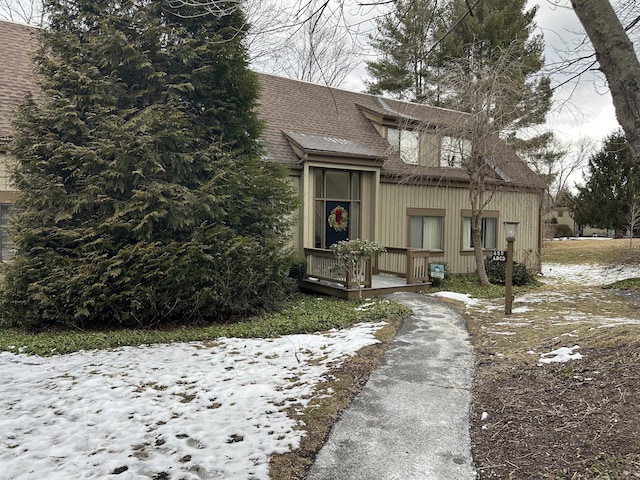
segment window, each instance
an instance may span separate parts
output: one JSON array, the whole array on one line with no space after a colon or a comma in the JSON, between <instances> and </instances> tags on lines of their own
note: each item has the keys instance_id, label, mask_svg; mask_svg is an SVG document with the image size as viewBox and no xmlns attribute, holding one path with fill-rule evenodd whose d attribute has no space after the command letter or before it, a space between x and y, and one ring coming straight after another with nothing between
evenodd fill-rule
<instances>
[{"instance_id":1,"label":"window","mask_svg":"<svg viewBox=\"0 0 640 480\"><path fill-rule=\"evenodd\" d=\"M11 204L0 204L0 262L7 260L12 254L13 244L8 234L8 229L11 212Z\"/></svg>"},{"instance_id":2,"label":"window","mask_svg":"<svg viewBox=\"0 0 640 480\"><path fill-rule=\"evenodd\" d=\"M316 169L314 173L315 207L314 236L314 248L327 248L336 241L348 238L359 238L360 234L361 200L361 173L356 171ZM348 216L348 230L337 232L329 227L327 220L332 210L338 205L346 209Z\"/></svg>"},{"instance_id":3,"label":"window","mask_svg":"<svg viewBox=\"0 0 640 480\"><path fill-rule=\"evenodd\" d=\"M409 248L415 248L433 250L443 250L443 230L445 210L435 209L408 209L409 223Z\"/></svg>"},{"instance_id":4,"label":"window","mask_svg":"<svg viewBox=\"0 0 640 480\"><path fill-rule=\"evenodd\" d=\"M497 246L497 226L498 222L497 216L482 217L481 233L483 249L495 249ZM471 222L471 217L464 216L463 219L463 250L470 250L474 247L472 235Z\"/></svg>"},{"instance_id":5,"label":"window","mask_svg":"<svg viewBox=\"0 0 640 480\"><path fill-rule=\"evenodd\" d=\"M407 130L390 127L387 130L387 138L392 147L398 151L403 162L410 164L418 164L419 154L419 131Z\"/></svg>"},{"instance_id":6,"label":"window","mask_svg":"<svg viewBox=\"0 0 640 480\"><path fill-rule=\"evenodd\" d=\"M471 156L472 145L470 140L447 136L442 137L441 150L441 167L450 167L461 168Z\"/></svg>"}]
</instances>

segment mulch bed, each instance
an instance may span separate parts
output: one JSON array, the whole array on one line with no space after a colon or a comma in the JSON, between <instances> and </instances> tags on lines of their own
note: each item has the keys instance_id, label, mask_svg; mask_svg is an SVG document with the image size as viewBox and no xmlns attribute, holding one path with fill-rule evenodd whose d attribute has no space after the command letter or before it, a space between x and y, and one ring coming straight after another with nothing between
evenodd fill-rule
<instances>
[{"instance_id":1,"label":"mulch bed","mask_svg":"<svg viewBox=\"0 0 640 480\"><path fill-rule=\"evenodd\" d=\"M566 363L539 365L532 360L530 364L513 365L486 354L476 354L476 379L471 417L471 435L473 452L479 479L582 479L640 479L640 342L630 344L605 348L590 348L585 344L580 351L585 358Z\"/></svg>"}]
</instances>

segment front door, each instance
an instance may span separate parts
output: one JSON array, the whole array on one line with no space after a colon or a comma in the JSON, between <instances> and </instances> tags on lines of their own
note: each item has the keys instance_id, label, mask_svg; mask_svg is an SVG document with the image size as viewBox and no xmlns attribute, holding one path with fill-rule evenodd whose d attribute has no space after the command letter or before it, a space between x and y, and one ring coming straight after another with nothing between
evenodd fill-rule
<instances>
[{"instance_id":1,"label":"front door","mask_svg":"<svg viewBox=\"0 0 640 480\"><path fill-rule=\"evenodd\" d=\"M350 207L350 203L335 201L326 201L326 208L325 216L326 220L326 248L328 248L335 243L349 239L349 225L350 219L349 215Z\"/></svg>"},{"instance_id":2,"label":"front door","mask_svg":"<svg viewBox=\"0 0 640 480\"><path fill-rule=\"evenodd\" d=\"M314 176L315 216L314 224L315 248L327 249L335 243L343 240L359 238L360 234L361 188L361 173L356 171L325 169L315 169Z\"/></svg>"}]
</instances>

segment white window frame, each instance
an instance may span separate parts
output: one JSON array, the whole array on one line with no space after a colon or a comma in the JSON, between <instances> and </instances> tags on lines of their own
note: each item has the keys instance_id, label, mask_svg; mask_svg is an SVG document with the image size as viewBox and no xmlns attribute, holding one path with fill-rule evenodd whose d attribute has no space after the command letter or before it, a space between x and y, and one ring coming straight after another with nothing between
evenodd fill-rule
<instances>
[{"instance_id":1,"label":"white window frame","mask_svg":"<svg viewBox=\"0 0 640 480\"><path fill-rule=\"evenodd\" d=\"M467 139L449 136L443 136L441 143L441 167L462 168L466 162L470 159L472 151L472 142Z\"/></svg>"},{"instance_id":2,"label":"white window frame","mask_svg":"<svg viewBox=\"0 0 640 480\"><path fill-rule=\"evenodd\" d=\"M482 238L483 250L493 250L497 248L498 216L494 215L487 215L482 218L481 234ZM473 243L471 223L472 217L467 215L463 216L462 237L462 249L466 251L474 250ZM492 227L488 226L493 223Z\"/></svg>"}]
</instances>

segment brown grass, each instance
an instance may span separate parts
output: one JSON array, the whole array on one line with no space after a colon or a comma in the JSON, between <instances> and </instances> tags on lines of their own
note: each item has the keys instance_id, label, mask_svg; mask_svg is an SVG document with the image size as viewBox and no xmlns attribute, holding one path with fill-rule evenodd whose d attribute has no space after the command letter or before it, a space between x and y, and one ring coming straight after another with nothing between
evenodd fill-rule
<instances>
[{"instance_id":1,"label":"brown grass","mask_svg":"<svg viewBox=\"0 0 640 480\"><path fill-rule=\"evenodd\" d=\"M547 262L571 264L598 263L602 264L619 263L626 263L630 261L640 262L640 239L634 239L631 241L628 239L596 239L588 240L563 240L545 241L543 251L543 261Z\"/></svg>"},{"instance_id":2,"label":"brown grass","mask_svg":"<svg viewBox=\"0 0 640 480\"><path fill-rule=\"evenodd\" d=\"M640 478L640 420L636 414L640 398L640 302L632 297L624 297L612 290L578 285L542 286L537 292L516 300L515 308L521 306L528 300L541 300L525 304L530 308L507 318L500 311L501 300L485 302L481 308L468 309L465 314L476 352L476 375L471 421L472 448L479 480L490 479L607 480ZM546 249L544 260L567 263L602 263L628 257L624 251L627 241L575 241L553 242ZM577 344L584 359L554 364L539 364L540 354Z\"/></svg>"}]
</instances>

